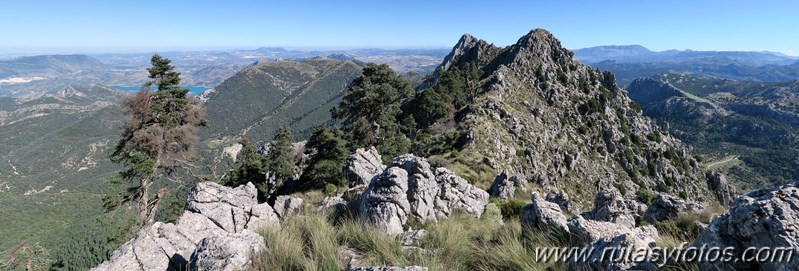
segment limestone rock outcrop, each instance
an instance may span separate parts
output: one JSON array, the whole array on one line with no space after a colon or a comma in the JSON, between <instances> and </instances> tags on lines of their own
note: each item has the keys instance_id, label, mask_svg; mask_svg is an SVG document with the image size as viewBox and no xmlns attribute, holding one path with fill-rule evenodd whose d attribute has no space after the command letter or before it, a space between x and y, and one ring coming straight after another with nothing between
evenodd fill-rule
<instances>
[{"instance_id":1,"label":"limestone rock outcrop","mask_svg":"<svg viewBox=\"0 0 799 271\"><path fill-rule=\"evenodd\" d=\"M355 153L351 155L346 159L344 167L344 174L348 181L350 188L360 186L368 185L372 178L382 172L386 168L383 164L381 156L375 148L371 147L369 150L361 148L357 149Z\"/></svg>"},{"instance_id":2,"label":"limestone rock outcrop","mask_svg":"<svg viewBox=\"0 0 799 271\"><path fill-rule=\"evenodd\" d=\"M304 200L300 198L295 198L288 196L284 195L282 196L278 196L274 202L273 209L280 219L283 219L289 215L298 213L303 204Z\"/></svg>"},{"instance_id":3,"label":"limestone rock outcrop","mask_svg":"<svg viewBox=\"0 0 799 271\"><path fill-rule=\"evenodd\" d=\"M489 192L492 197L496 197L503 200L506 200L514 197L516 189L522 187L522 183L517 176L508 177L508 173L504 171L496 177L489 191Z\"/></svg>"},{"instance_id":4,"label":"limestone rock outcrop","mask_svg":"<svg viewBox=\"0 0 799 271\"><path fill-rule=\"evenodd\" d=\"M596 194L594 210L567 219L558 204L542 199L537 192L532 192L532 203L525 206L522 210L520 217L520 222L524 230L530 230L553 235L557 238L565 238L578 246L586 246L592 249L587 261L583 259L572 259L565 261L570 270L658 270L653 264L646 262L636 262L632 259L623 257L611 259L601 254L606 250L612 248L621 253L628 251L648 252L654 248L659 237L656 228L649 226L636 227L636 220L640 219L646 206L633 200L624 200L616 189L605 189Z\"/></svg>"},{"instance_id":5,"label":"limestone rock outcrop","mask_svg":"<svg viewBox=\"0 0 799 271\"><path fill-rule=\"evenodd\" d=\"M676 197L662 194L660 194L654 202L649 207L644 215L644 219L648 222L653 224L659 221L675 218L680 214L700 214L706 209L703 203L687 201Z\"/></svg>"},{"instance_id":6,"label":"limestone rock outcrop","mask_svg":"<svg viewBox=\"0 0 799 271\"><path fill-rule=\"evenodd\" d=\"M651 270L659 270L653 263L647 262L634 262L628 258L646 255L654 249L659 236L655 227L651 226L644 226L635 228L621 234L611 237L605 237L598 240L591 244L591 250L592 252L587 261L570 261L570 270ZM613 249L617 255L608 254L602 255L608 249ZM629 252L632 257L619 256L619 254Z\"/></svg>"},{"instance_id":7,"label":"limestone rock outcrop","mask_svg":"<svg viewBox=\"0 0 799 271\"><path fill-rule=\"evenodd\" d=\"M487 192L470 184L464 179L458 176L453 172L445 168L435 168L435 181L440 188L435 200L435 211L437 217L445 218L450 216L455 211L465 212L474 216L480 217L489 201L489 196Z\"/></svg>"},{"instance_id":8,"label":"limestone rock outcrop","mask_svg":"<svg viewBox=\"0 0 799 271\"><path fill-rule=\"evenodd\" d=\"M408 173L400 168L392 167L387 169L382 173L375 177L369 185L366 191L362 194L361 199L359 220L364 224L368 224L389 235L397 235L403 232L403 227L407 222L411 209L410 203L407 196L408 186Z\"/></svg>"},{"instance_id":9,"label":"limestone rock outcrop","mask_svg":"<svg viewBox=\"0 0 799 271\"><path fill-rule=\"evenodd\" d=\"M543 231L551 231L563 233L569 233L566 216L562 212L559 206L554 203L546 201L539 196L537 192L533 192L531 196L532 198L532 203L525 206L522 210L520 216L520 222L523 227L534 228Z\"/></svg>"},{"instance_id":10,"label":"limestone rock outcrop","mask_svg":"<svg viewBox=\"0 0 799 271\"><path fill-rule=\"evenodd\" d=\"M257 204L257 189L250 183L234 188L225 187L211 182L203 182L197 184L189 195L185 212L174 224L157 222L141 230L138 235L114 251L109 259L91 270L167 270L171 268L177 270L202 268L204 270L234 270L244 268L251 263L250 254L264 248L263 239L255 232L259 227L279 226L279 219L270 206L266 204Z\"/></svg>"},{"instance_id":11,"label":"limestone rock outcrop","mask_svg":"<svg viewBox=\"0 0 799 271\"><path fill-rule=\"evenodd\" d=\"M628 228L634 228L641 219L647 209L646 205L635 200L625 200L617 189L613 188L609 188L600 191L596 194L594 202L594 209L590 212L582 215L593 220L610 222L626 226Z\"/></svg>"},{"instance_id":12,"label":"limestone rock outcrop","mask_svg":"<svg viewBox=\"0 0 799 271\"><path fill-rule=\"evenodd\" d=\"M747 248L774 248L778 247L795 249L799 247L799 237L796 233L799 229L799 189L796 184L791 184L772 189L765 189L751 192L737 198L727 213L716 217L690 246L697 247L734 247L739 254ZM707 262L698 264L699 270L796 270L796 266L799 266L799 258L793 256L788 262L782 261L746 262L740 261L732 263Z\"/></svg>"},{"instance_id":13,"label":"limestone rock outcrop","mask_svg":"<svg viewBox=\"0 0 799 271\"><path fill-rule=\"evenodd\" d=\"M432 169L426 159L409 154L396 157L385 171L375 177L361 196L360 219L362 223L371 224L390 235L396 235L403 232L403 228L409 216L414 216L419 222L436 221L440 218L446 218L456 211L467 213L478 217L482 214L489 199L488 193L472 185L449 170L444 168Z\"/></svg>"},{"instance_id":14,"label":"limestone rock outcrop","mask_svg":"<svg viewBox=\"0 0 799 271\"><path fill-rule=\"evenodd\" d=\"M561 209L563 212L570 213L576 213L576 207L574 203L570 199L568 195L564 191L560 191L555 193L550 193L546 195L546 200L550 202L556 203Z\"/></svg>"},{"instance_id":15,"label":"limestone rock outcrop","mask_svg":"<svg viewBox=\"0 0 799 271\"><path fill-rule=\"evenodd\" d=\"M253 231L247 230L240 233L228 235L214 235L201 240L191 257L191 267L196 270L215 271L235 271L250 265L251 261L251 255L255 250L252 248L265 248L264 238Z\"/></svg>"},{"instance_id":16,"label":"limestone rock outcrop","mask_svg":"<svg viewBox=\"0 0 799 271\"><path fill-rule=\"evenodd\" d=\"M737 191L736 187L729 183L726 178L725 175L719 172L708 172L706 175L708 182L708 187L713 191L715 191L718 200L722 206L729 206L733 201L737 195Z\"/></svg>"}]
</instances>

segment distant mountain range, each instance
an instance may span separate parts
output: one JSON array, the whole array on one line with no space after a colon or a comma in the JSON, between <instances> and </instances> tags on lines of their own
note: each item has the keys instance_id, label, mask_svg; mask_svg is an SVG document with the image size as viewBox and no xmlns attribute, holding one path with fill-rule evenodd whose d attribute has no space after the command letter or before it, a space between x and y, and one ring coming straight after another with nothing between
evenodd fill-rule
<instances>
[{"instance_id":1,"label":"distant mountain range","mask_svg":"<svg viewBox=\"0 0 799 271\"><path fill-rule=\"evenodd\" d=\"M757 66L764 65L788 65L795 62L798 58L785 55L781 53L764 51L759 52L743 51L705 51L683 50L670 50L658 52L652 51L640 45L623 45L619 46L601 46L579 49L574 51L576 57L581 61L588 64L593 64L605 61L614 61L618 63L655 62L677 62L694 61L704 59L713 59L729 61L736 64Z\"/></svg>"},{"instance_id":2,"label":"distant mountain range","mask_svg":"<svg viewBox=\"0 0 799 271\"><path fill-rule=\"evenodd\" d=\"M134 53L132 54L54 55L26 56L0 60L0 97L13 97L31 100L40 97L46 93L60 90L72 84L99 84L111 86L137 86L148 80L145 68L150 66L149 59L155 53ZM444 49L360 49L303 51L280 48L261 48L253 50L167 52L161 54L171 60L181 74L182 85L212 88L245 68L262 63L283 60L299 60L323 56L341 60L351 59L365 62L386 63L399 72L414 74L430 74L449 51Z\"/></svg>"},{"instance_id":3,"label":"distant mountain range","mask_svg":"<svg viewBox=\"0 0 799 271\"><path fill-rule=\"evenodd\" d=\"M109 69L109 67L93 58L85 55L43 55L39 56L30 56L7 60L0 60L0 77L22 76L32 73L38 73L44 75L49 73L54 74L72 73L86 71L91 71Z\"/></svg>"},{"instance_id":4,"label":"distant mountain range","mask_svg":"<svg viewBox=\"0 0 799 271\"><path fill-rule=\"evenodd\" d=\"M433 49L383 49L375 48L353 49L307 50L294 50L277 47L263 47L250 50L204 51L172 52L165 52L160 54L172 60L178 69L188 69L192 68L231 65L248 66L263 62L269 62L279 60L298 60L316 57L328 57L340 60L351 59L367 62L384 63L389 65L398 72L403 73L408 72L431 73L449 51L449 48ZM92 56L103 62L118 68L133 69L145 68L149 66L149 58L153 53L141 53L137 54L101 54Z\"/></svg>"},{"instance_id":5,"label":"distant mountain range","mask_svg":"<svg viewBox=\"0 0 799 271\"><path fill-rule=\"evenodd\" d=\"M71 85L92 84L121 85L138 85L146 79L145 71L131 71L119 70L103 63L92 57L84 55L43 55L41 56L30 56L4 60L0 60L0 96L22 98L29 100L36 99L49 93L59 91Z\"/></svg>"},{"instance_id":6,"label":"distant mountain range","mask_svg":"<svg viewBox=\"0 0 799 271\"><path fill-rule=\"evenodd\" d=\"M797 64L797 58L774 52L756 52L671 50L660 52L651 51L641 45L631 45L627 46L601 46L575 50L575 58L594 67L613 72L621 85L627 85L636 78L652 76L665 73L677 73L698 76L711 76L730 79L766 82L783 82L799 79L799 64Z\"/></svg>"}]
</instances>

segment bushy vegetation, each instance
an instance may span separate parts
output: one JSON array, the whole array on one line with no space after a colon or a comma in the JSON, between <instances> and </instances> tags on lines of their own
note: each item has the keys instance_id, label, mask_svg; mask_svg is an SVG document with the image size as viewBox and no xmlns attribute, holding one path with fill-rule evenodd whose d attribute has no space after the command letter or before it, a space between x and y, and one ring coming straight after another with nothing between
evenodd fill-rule
<instances>
[{"instance_id":1,"label":"bushy vegetation","mask_svg":"<svg viewBox=\"0 0 799 271\"><path fill-rule=\"evenodd\" d=\"M470 62L460 67L454 67L446 71L442 70L438 71L439 76L436 85L420 92L406 105L404 114L413 118L414 121L417 126L412 128L425 128L430 126L442 118L452 118L456 112L471 103L477 94L477 87L481 75L475 64Z\"/></svg>"},{"instance_id":2,"label":"bushy vegetation","mask_svg":"<svg viewBox=\"0 0 799 271\"><path fill-rule=\"evenodd\" d=\"M519 218L522 208L528 203L518 199L512 199L505 201L498 200L494 199L492 203L498 206L501 212L502 218L507 220L508 219Z\"/></svg>"},{"instance_id":3,"label":"bushy vegetation","mask_svg":"<svg viewBox=\"0 0 799 271\"><path fill-rule=\"evenodd\" d=\"M293 146L293 137L292 132L288 125L283 125L268 144L268 150L264 153L259 153L255 146L246 139L241 140L242 149L237 155L236 162L233 169L224 180L225 184L231 186L237 186L251 182L259 189L259 196L263 199L267 199L272 196L288 181L293 179L295 165L297 162L297 155Z\"/></svg>"},{"instance_id":4,"label":"bushy vegetation","mask_svg":"<svg viewBox=\"0 0 799 271\"><path fill-rule=\"evenodd\" d=\"M257 146L245 138L238 143L242 145L241 151L237 155L235 164L233 170L226 177L224 184L228 186L235 187L249 182L261 184L266 180L266 172L268 161L266 156L258 153L256 148Z\"/></svg>"},{"instance_id":5,"label":"bushy vegetation","mask_svg":"<svg viewBox=\"0 0 799 271\"><path fill-rule=\"evenodd\" d=\"M636 197L639 201L644 203L648 205L652 203L656 199L657 195L653 192L649 190L640 187L636 194Z\"/></svg>"},{"instance_id":6,"label":"bushy vegetation","mask_svg":"<svg viewBox=\"0 0 799 271\"><path fill-rule=\"evenodd\" d=\"M293 145L294 139L290 127L285 123L278 131L270 143L269 148L266 154L266 171L272 175L267 178L273 178L276 180L271 183L263 181L255 183L262 195L272 195L287 181L293 178L295 163L296 165L296 154Z\"/></svg>"},{"instance_id":7,"label":"bushy vegetation","mask_svg":"<svg viewBox=\"0 0 799 271\"><path fill-rule=\"evenodd\" d=\"M342 173L342 166L346 158L351 152L347 147L347 142L343 137L341 130L336 127L331 128L323 126L319 126L306 144L306 152L310 157L307 167L300 178L304 186L309 187L320 187L324 185L343 186L347 185L346 180Z\"/></svg>"},{"instance_id":8,"label":"bushy vegetation","mask_svg":"<svg viewBox=\"0 0 799 271\"><path fill-rule=\"evenodd\" d=\"M457 132L447 132L433 131L441 122L452 123L457 113L471 103L478 92L480 75L475 63L469 63L446 71L440 70L437 85L419 92L414 92L409 83L387 66L370 63L364 68L361 76L354 80L345 93L339 106L332 110L332 115L335 121L332 125L327 124L319 125L305 146L309 159L297 188L323 187L327 184L345 186L345 180L341 170L341 165L348 155L358 148L376 147L386 162L396 156L410 151L418 155L427 156L451 153L460 146L464 134Z\"/></svg>"}]
</instances>

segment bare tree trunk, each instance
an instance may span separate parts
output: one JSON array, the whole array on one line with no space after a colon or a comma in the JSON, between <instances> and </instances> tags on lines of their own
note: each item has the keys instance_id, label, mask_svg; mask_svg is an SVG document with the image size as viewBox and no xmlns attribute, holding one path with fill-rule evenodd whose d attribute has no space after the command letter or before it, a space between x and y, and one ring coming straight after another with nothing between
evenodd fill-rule
<instances>
[{"instance_id":1,"label":"bare tree trunk","mask_svg":"<svg viewBox=\"0 0 799 271\"><path fill-rule=\"evenodd\" d=\"M157 209L157 202L156 202L155 207L151 207L152 203L149 198L149 190L150 186L154 183L154 178L155 174L158 170L158 166L160 163L160 159L157 159L154 164L152 171L152 176L143 179L141 184L140 191L139 209L140 221L142 227L149 224L153 222L155 214L155 210ZM160 201L160 196L156 195L155 201ZM159 190L159 194L163 194L163 192Z\"/></svg>"},{"instance_id":2,"label":"bare tree trunk","mask_svg":"<svg viewBox=\"0 0 799 271\"><path fill-rule=\"evenodd\" d=\"M139 189L140 197L139 195L138 206L139 215L140 217L139 222L143 227L149 223L148 217L149 217L148 211L149 199L149 188L152 183L150 179L147 178L142 181L141 187Z\"/></svg>"},{"instance_id":3,"label":"bare tree trunk","mask_svg":"<svg viewBox=\"0 0 799 271\"><path fill-rule=\"evenodd\" d=\"M148 224L149 224L153 223L158 209L158 206L165 193L167 192L167 187L163 187L159 189L159 190L152 201L148 203L147 210L146 220Z\"/></svg>"}]
</instances>

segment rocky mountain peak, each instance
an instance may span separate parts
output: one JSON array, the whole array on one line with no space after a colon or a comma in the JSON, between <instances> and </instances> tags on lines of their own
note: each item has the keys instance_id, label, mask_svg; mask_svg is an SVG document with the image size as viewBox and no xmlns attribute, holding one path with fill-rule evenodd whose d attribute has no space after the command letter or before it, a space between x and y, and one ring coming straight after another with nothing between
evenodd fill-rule
<instances>
[{"instance_id":1,"label":"rocky mountain peak","mask_svg":"<svg viewBox=\"0 0 799 271\"><path fill-rule=\"evenodd\" d=\"M560 42L554 35L548 31L544 29L534 29L527 34L523 36L519 39L515 45L524 48L534 49L547 47L551 48L562 49Z\"/></svg>"},{"instance_id":2,"label":"rocky mountain peak","mask_svg":"<svg viewBox=\"0 0 799 271\"><path fill-rule=\"evenodd\" d=\"M667 193L689 199L705 198L707 186L700 168L690 153L690 148L671 136L655 122L641 114L640 108L616 84L615 75L588 67L575 60L572 52L562 47L561 42L545 29L535 29L523 36L514 44L501 49L465 34L440 68L446 69L461 68L470 63L475 64L482 75L473 103L461 114L459 131L466 130L465 143L461 152L480 154L469 158L464 166L489 165L494 176L506 171L508 176L539 185L544 192L564 192L581 205L588 206L600 187L615 186L625 198L635 198L658 193Z\"/></svg>"},{"instance_id":3,"label":"rocky mountain peak","mask_svg":"<svg viewBox=\"0 0 799 271\"><path fill-rule=\"evenodd\" d=\"M444 60L440 66L444 70L448 70L455 65L459 65L460 63L477 62L484 62L486 58L493 54L495 52L499 50L499 48L481 39L478 39L467 33L463 35L453 48L451 52L444 58Z\"/></svg>"}]
</instances>

